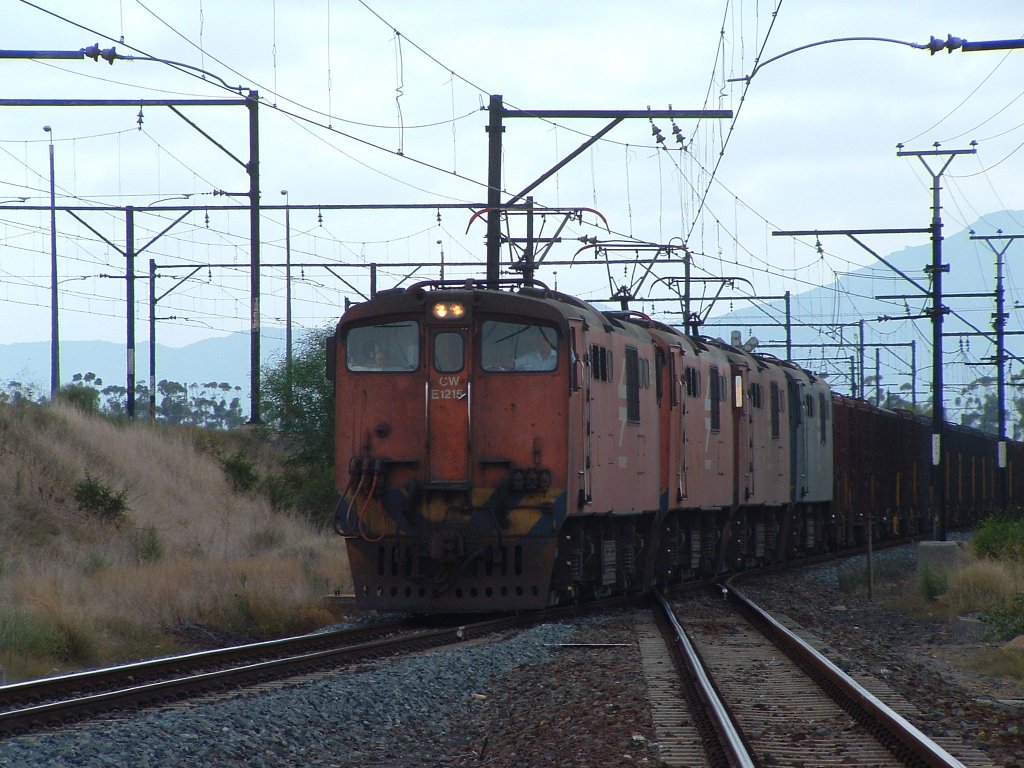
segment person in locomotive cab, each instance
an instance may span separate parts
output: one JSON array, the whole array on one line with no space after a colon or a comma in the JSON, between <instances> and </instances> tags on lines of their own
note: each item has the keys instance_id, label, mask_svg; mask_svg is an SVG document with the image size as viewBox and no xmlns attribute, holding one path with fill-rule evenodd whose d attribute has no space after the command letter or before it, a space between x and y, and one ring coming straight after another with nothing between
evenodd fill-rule
<instances>
[{"instance_id":1,"label":"person in locomotive cab","mask_svg":"<svg viewBox=\"0 0 1024 768\"><path fill-rule=\"evenodd\" d=\"M376 370L385 370L388 366L388 352L382 347L377 346L373 356L372 367Z\"/></svg>"},{"instance_id":2,"label":"person in locomotive cab","mask_svg":"<svg viewBox=\"0 0 1024 768\"><path fill-rule=\"evenodd\" d=\"M523 347L517 355L515 361L515 370L549 371L556 369L557 364L556 342L553 330L538 327L524 334Z\"/></svg>"},{"instance_id":3,"label":"person in locomotive cab","mask_svg":"<svg viewBox=\"0 0 1024 768\"><path fill-rule=\"evenodd\" d=\"M366 342L362 347L360 356L356 362L350 366L353 370L370 371L377 371L384 370L388 364L388 352L378 341Z\"/></svg>"}]
</instances>

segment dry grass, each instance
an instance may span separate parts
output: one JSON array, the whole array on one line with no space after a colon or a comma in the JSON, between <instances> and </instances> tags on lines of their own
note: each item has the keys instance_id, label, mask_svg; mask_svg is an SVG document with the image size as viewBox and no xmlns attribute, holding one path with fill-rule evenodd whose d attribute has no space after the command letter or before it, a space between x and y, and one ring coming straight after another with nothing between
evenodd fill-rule
<instances>
[{"instance_id":1,"label":"dry grass","mask_svg":"<svg viewBox=\"0 0 1024 768\"><path fill-rule=\"evenodd\" d=\"M1004 648L998 648L983 651L970 661L970 667L980 674L992 677L1006 677L1024 681L1024 651Z\"/></svg>"},{"instance_id":2,"label":"dry grass","mask_svg":"<svg viewBox=\"0 0 1024 768\"><path fill-rule=\"evenodd\" d=\"M925 570L903 580L891 602L898 608L916 616L941 620L950 620L961 614L977 614L1011 607L1014 596L1024 590L1024 571L1019 564L999 560L976 559L966 547L960 549L960 564L950 572Z\"/></svg>"},{"instance_id":3,"label":"dry grass","mask_svg":"<svg viewBox=\"0 0 1024 768\"><path fill-rule=\"evenodd\" d=\"M989 637L1013 637L1020 625L1020 597L1024 592L1024 568L1021 563L984 558L975 560L967 547L960 550L961 565L940 578L936 575L918 574L905 582L903 594L890 601L894 606L913 616L948 622L963 614L981 617L989 625ZM964 650L964 663L976 673L995 678L1013 678L1024 681L1024 650L1003 646ZM939 581L943 589L935 596Z\"/></svg>"},{"instance_id":4,"label":"dry grass","mask_svg":"<svg viewBox=\"0 0 1024 768\"><path fill-rule=\"evenodd\" d=\"M275 511L261 495L233 493L217 460L196 446L213 439L229 440L228 451L245 450L264 471L273 465L272 451L245 435L220 436L139 424L119 425L58 404L43 406L0 406L0 663L9 681L66 669L180 650L176 634L182 627L204 626L242 636L257 637L308 630L331 620L320 602L328 591L352 589L342 545L332 533L313 529L303 518ZM117 492L127 491L128 512L121 522L107 522L77 508L72 490L88 473Z\"/></svg>"},{"instance_id":5,"label":"dry grass","mask_svg":"<svg viewBox=\"0 0 1024 768\"><path fill-rule=\"evenodd\" d=\"M953 613L960 614L973 611L988 611L1009 608L1012 604L1014 596L1024 591L1024 570L1018 565L1001 561L984 559L971 562L949 574L948 588L943 601Z\"/></svg>"}]
</instances>

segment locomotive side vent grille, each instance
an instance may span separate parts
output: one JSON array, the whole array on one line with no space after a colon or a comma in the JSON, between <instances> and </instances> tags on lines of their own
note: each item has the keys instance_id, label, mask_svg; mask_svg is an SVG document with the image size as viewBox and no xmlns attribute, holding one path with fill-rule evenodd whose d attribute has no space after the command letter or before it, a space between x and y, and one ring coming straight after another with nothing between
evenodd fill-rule
<instances>
[{"instance_id":1,"label":"locomotive side vent grille","mask_svg":"<svg viewBox=\"0 0 1024 768\"><path fill-rule=\"evenodd\" d=\"M612 539L602 541L602 585L609 586L616 584L617 563L616 540Z\"/></svg>"},{"instance_id":2,"label":"locomotive side vent grille","mask_svg":"<svg viewBox=\"0 0 1024 768\"><path fill-rule=\"evenodd\" d=\"M618 565L621 573L627 574L632 573L634 566L635 559L633 547L625 543L619 549L619 560Z\"/></svg>"},{"instance_id":3,"label":"locomotive side vent grille","mask_svg":"<svg viewBox=\"0 0 1024 768\"><path fill-rule=\"evenodd\" d=\"M698 567L701 560L702 548L702 537L700 527L691 527L690 532L690 559L687 567L694 568Z\"/></svg>"},{"instance_id":4,"label":"locomotive side vent grille","mask_svg":"<svg viewBox=\"0 0 1024 768\"><path fill-rule=\"evenodd\" d=\"M582 554L579 549L574 549L570 558L569 564L570 578L575 582L579 582L583 581L583 575Z\"/></svg>"}]
</instances>

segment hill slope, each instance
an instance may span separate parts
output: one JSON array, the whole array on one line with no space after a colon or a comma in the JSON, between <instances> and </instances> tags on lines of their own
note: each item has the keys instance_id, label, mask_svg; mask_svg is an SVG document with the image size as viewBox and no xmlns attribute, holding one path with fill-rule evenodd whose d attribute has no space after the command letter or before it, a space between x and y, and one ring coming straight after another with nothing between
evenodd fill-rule
<instances>
[{"instance_id":1,"label":"hill slope","mask_svg":"<svg viewBox=\"0 0 1024 768\"><path fill-rule=\"evenodd\" d=\"M179 651L182 637L207 636L259 637L307 630L332 620L321 605L322 595L337 589L351 591L342 543L332 532L318 531L300 517L275 510L261 494L234 492L216 456L240 457L263 474L274 472L279 459L250 435L166 429L145 424L119 425L60 404L0 406L0 660L9 681L75 668ZM100 504L88 503L83 511L74 495L83 482L127 503L124 514L104 513Z\"/></svg>"}]
</instances>

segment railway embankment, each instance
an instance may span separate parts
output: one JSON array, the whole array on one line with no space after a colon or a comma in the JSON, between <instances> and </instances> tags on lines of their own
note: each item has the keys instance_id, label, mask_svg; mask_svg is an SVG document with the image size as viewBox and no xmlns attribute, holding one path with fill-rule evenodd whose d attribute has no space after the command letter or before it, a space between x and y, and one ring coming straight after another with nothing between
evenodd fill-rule
<instances>
[{"instance_id":1,"label":"railway embankment","mask_svg":"<svg viewBox=\"0 0 1024 768\"><path fill-rule=\"evenodd\" d=\"M239 641L297 633L337 620L322 604L323 594L351 592L345 555L335 536L288 508L274 505L261 479L273 477L286 458L249 429L224 432L111 420L59 402L52 404L0 404L0 673L8 682Z\"/></svg>"}]
</instances>

